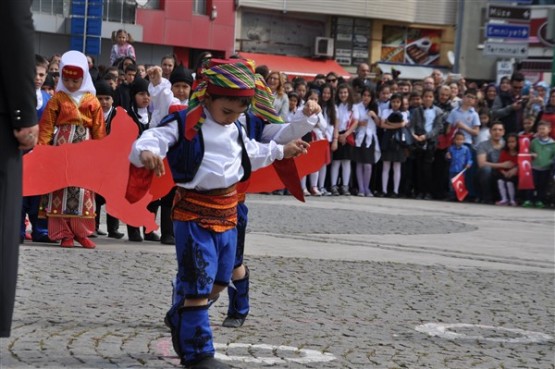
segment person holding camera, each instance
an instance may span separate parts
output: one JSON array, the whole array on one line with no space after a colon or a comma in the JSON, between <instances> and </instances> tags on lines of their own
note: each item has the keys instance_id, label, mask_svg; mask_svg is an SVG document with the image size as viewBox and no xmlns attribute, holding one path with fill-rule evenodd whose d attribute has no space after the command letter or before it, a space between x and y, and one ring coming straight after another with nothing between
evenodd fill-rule
<instances>
[{"instance_id":1,"label":"person holding camera","mask_svg":"<svg viewBox=\"0 0 555 369\"><path fill-rule=\"evenodd\" d=\"M514 133L518 133L522 128L523 112L528 102L528 98L521 95L525 80L523 74L516 71L511 77L510 81L511 89L509 94L501 94L496 97L493 103L491 111L493 120L498 120L502 122L504 126L506 134Z\"/></svg>"}]
</instances>

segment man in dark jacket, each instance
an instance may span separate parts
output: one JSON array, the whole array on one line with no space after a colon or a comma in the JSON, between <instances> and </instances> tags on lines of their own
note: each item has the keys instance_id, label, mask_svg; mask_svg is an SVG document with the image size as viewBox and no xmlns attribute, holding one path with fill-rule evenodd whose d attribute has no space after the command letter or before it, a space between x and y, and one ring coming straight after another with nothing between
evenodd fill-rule
<instances>
[{"instance_id":1,"label":"man in dark jacket","mask_svg":"<svg viewBox=\"0 0 555 369\"><path fill-rule=\"evenodd\" d=\"M492 121L500 120L504 126L506 134L513 133L517 133L522 129L523 111L528 101L521 95L524 84L524 77L521 73L517 72L511 76L511 91L507 94L500 93L495 99L492 106Z\"/></svg>"},{"instance_id":2,"label":"man in dark jacket","mask_svg":"<svg viewBox=\"0 0 555 369\"><path fill-rule=\"evenodd\" d=\"M19 236L19 225L22 203L22 163L21 150L31 150L38 141L38 131L36 107L36 97L34 81L35 71L34 34L33 22L29 0L0 1L0 13L3 17L0 27L1 34L10 36L0 38L0 49L10 58L0 58L0 337L8 337L10 334L15 295L18 260Z\"/></svg>"}]
</instances>

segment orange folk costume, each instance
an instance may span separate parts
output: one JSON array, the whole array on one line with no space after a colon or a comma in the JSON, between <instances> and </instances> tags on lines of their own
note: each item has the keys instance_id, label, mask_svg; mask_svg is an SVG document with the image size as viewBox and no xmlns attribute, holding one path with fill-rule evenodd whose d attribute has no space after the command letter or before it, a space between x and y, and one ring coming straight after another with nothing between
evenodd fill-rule
<instances>
[{"instance_id":1,"label":"orange folk costume","mask_svg":"<svg viewBox=\"0 0 555 369\"><path fill-rule=\"evenodd\" d=\"M96 90L83 91L83 86L87 87L90 80L86 66L81 66L85 71L81 90L73 94L63 88L58 90L48 103L39 124L39 135L38 144L59 146L60 145L76 143L91 139L101 139L105 137L106 133L103 112L99 102L94 94ZM92 234L95 229L95 196L92 191L77 187L66 187L44 196L40 211L47 216L49 237L54 240L62 240L62 247L67 242L65 246L72 246L72 239L81 240ZM88 171L93 168L81 168Z\"/></svg>"}]
</instances>

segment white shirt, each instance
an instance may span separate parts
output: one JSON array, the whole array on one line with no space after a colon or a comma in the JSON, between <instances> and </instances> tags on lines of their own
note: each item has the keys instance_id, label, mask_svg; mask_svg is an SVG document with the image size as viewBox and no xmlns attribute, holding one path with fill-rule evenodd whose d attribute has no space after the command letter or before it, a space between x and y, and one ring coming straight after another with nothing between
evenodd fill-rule
<instances>
[{"instance_id":1,"label":"white shirt","mask_svg":"<svg viewBox=\"0 0 555 369\"><path fill-rule=\"evenodd\" d=\"M264 127L261 138L261 142L267 142L274 141L279 144L285 144L295 139L303 137L307 133L314 129L318 122L318 116L314 115L307 117L302 111L302 109L298 109L294 114L292 114L288 123L280 124L265 124ZM240 123L246 128L246 118L244 114L242 114L239 119Z\"/></svg>"},{"instance_id":2,"label":"white shirt","mask_svg":"<svg viewBox=\"0 0 555 369\"><path fill-rule=\"evenodd\" d=\"M359 115L358 109L354 106L350 110L347 103L340 103L337 107L338 131L341 132L347 130L349 125L350 120L353 119L358 121Z\"/></svg>"},{"instance_id":3,"label":"white shirt","mask_svg":"<svg viewBox=\"0 0 555 369\"><path fill-rule=\"evenodd\" d=\"M248 139L244 129L239 130L235 124L223 125L216 123L205 108L206 119L202 126L204 146L204 155L200 166L193 180L187 183L178 183L180 187L202 191L226 188L240 181L244 173L242 166L242 150L239 140L239 134L243 134L243 141L249 157L253 171L269 165L275 160L280 160L284 157L283 146L271 141L267 145ZM177 143L179 132L176 120L167 125L147 130L134 142L129 158L130 162L139 168L144 166L140 160L140 152L147 150L161 157L165 157L170 147Z\"/></svg>"}]
</instances>

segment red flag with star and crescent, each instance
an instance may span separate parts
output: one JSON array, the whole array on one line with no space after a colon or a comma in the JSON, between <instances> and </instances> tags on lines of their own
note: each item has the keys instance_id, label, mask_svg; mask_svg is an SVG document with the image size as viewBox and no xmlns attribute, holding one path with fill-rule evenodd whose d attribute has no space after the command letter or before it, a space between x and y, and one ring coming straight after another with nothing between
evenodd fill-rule
<instances>
[{"instance_id":1,"label":"red flag with star and crescent","mask_svg":"<svg viewBox=\"0 0 555 369\"><path fill-rule=\"evenodd\" d=\"M452 178L451 181L453 187L457 198L460 202L464 201L464 200L468 194L468 191L465 184L465 178L464 173L466 169L465 169Z\"/></svg>"},{"instance_id":2,"label":"red flag with star and crescent","mask_svg":"<svg viewBox=\"0 0 555 369\"><path fill-rule=\"evenodd\" d=\"M531 154L527 153L519 153L518 158L518 190L530 190L535 188L533 179L531 162L532 160Z\"/></svg>"}]
</instances>

